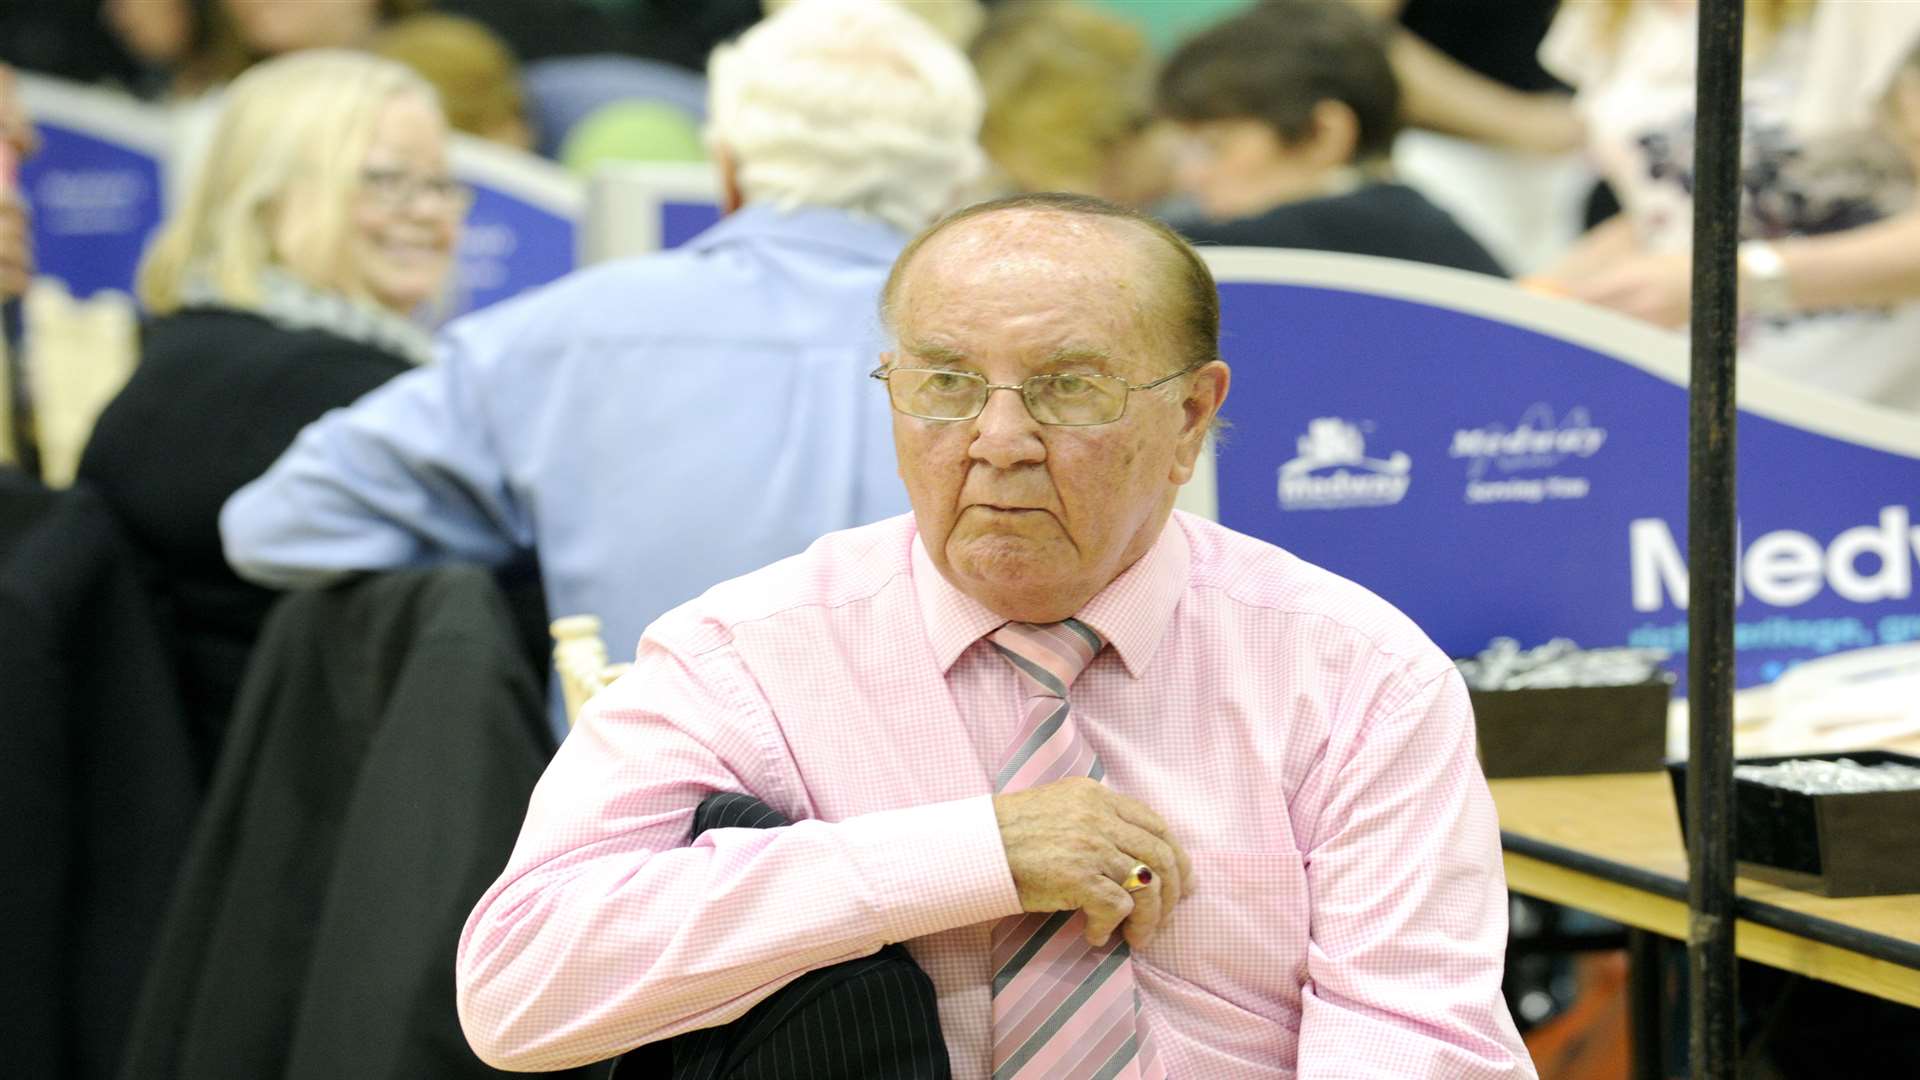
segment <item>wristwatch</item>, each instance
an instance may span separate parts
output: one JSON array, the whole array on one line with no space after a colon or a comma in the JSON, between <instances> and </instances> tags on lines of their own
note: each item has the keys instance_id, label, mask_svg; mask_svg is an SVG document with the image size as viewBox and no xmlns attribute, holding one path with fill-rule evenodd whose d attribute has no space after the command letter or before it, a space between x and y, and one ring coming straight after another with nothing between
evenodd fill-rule
<instances>
[{"instance_id":1,"label":"wristwatch","mask_svg":"<svg viewBox=\"0 0 1920 1080\"><path fill-rule=\"evenodd\" d=\"M1769 243L1757 240L1740 243L1737 255L1740 290L1740 306L1746 313L1756 315L1777 315L1795 310L1786 265L1778 250Z\"/></svg>"}]
</instances>

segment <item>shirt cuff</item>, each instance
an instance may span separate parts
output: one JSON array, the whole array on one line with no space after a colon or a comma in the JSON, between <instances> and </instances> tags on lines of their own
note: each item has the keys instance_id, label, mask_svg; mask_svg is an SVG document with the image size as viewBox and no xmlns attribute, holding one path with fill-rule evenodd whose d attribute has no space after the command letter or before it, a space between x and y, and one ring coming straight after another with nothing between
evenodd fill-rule
<instances>
[{"instance_id":1,"label":"shirt cuff","mask_svg":"<svg viewBox=\"0 0 1920 1080\"><path fill-rule=\"evenodd\" d=\"M1021 906L1006 858L990 794L959 800L867 814L842 823L850 834L847 847L857 872L870 884L889 942L898 942L1021 913Z\"/></svg>"}]
</instances>

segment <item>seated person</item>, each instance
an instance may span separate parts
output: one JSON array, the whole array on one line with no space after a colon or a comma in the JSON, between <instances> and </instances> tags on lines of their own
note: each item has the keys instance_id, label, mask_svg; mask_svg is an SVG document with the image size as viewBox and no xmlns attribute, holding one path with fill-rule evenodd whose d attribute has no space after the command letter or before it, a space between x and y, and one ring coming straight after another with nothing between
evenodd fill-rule
<instances>
[{"instance_id":1,"label":"seated person","mask_svg":"<svg viewBox=\"0 0 1920 1080\"><path fill-rule=\"evenodd\" d=\"M428 0L329 0L323 4L306 0L218 0L247 49L257 56L277 56L314 48L364 48L382 26L428 7Z\"/></svg>"},{"instance_id":2,"label":"seated person","mask_svg":"<svg viewBox=\"0 0 1920 1080\"><path fill-rule=\"evenodd\" d=\"M452 129L521 150L530 150L536 140L526 117L521 77L517 61L504 42L481 22L453 15L429 12L409 15L378 29L368 43L369 51L407 65L436 87L445 106Z\"/></svg>"},{"instance_id":3,"label":"seated person","mask_svg":"<svg viewBox=\"0 0 1920 1080\"><path fill-rule=\"evenodd\" d=\"M925 24L893 5L847 0L801 0L714 53L712 128L728 215L682 248L595 266L526 296L458 320L443 332L437 361L311 426L261 480L235 495L221 516L227 556L244 577L282 587L319 585L352 572L461 560L501 565L536 551L550 613L601 615L612 655L626 657L652 619L722 580L799 551L821 534L899 513L907 499L883 452L888 413L864 388L879 347L873 305L891 260L977 170L980 93L963 56Z\"/></svg>"},{"instance_id":4,"label":"seated person","mask_svg":"<svg viewBox=\"0 0 1920 1080\"><path fill-rule=\"evenodd\" d=\"M1449 215L1413 189L1383 178L1399 116L1399 89L1378 27L1340 0L1266 0L1251 10L1213 26L1175 50L1160 74L1157 95L1159 112L1184 128L1187 139L1174 170L1174 187L1197 202L1209 220L1181 227L1193 242L1307 249L1390 257L1504 276L1499 263Z\"/></svg>"},{"instance_id":5,"label":"seated person","mask_svg":"<svg viewBox=\"0 0 1920 1080\"><path fill-rule=\"evenodd\" d=\"M1916 209L1912 121L1902 119L1902 102L1920 105L1903 87L1920 54L1920 4L1774 3L1750 5L1742 79L1743 194L1738 220L1739 361L1831 393L1906 412L1920 414L1920 211ZM1607 5L1563 4L1541 53L1550 68L1576 86L1575 106L1587 120L1587 154L1620 198L1622 211L1594 228L1532 284L1672 329L1691 320L1695 15L1692 5L1633 1Z\"/></svg>"},{"instance_id":6,"label":"seated person","mask_svg":"<svg viewBox=\"0 0 1920 1080\"><path fill-rule=\"evenodd\" d=\"M242 42L230 14L219 0L104 0L98 6L98 17L136 68L125 88L146 99L186 101L223 87L256 60Z\"/></svg>"},{"instance_id":7,"label":"seated person","mask_svg":"<svg viewBox=\"0 0 1920 1080\"><path fill-rule=\"evenodd\" d=\"M236 80L224 100L195 183L157 234L141 267L138 286L149 319L142 329L140 362L128 383L100 415L80 462L79 477L99 490L153 566L173 617L189 708L213 745L223 730L247 660L275 594L239 580L223 558L217 524L220 508L232 493L264 472L305 425L427 359L429 337L410 317L441 294L451 268L469 195L448 176L446 125L434 90L402 65L357 53L321 49L263 63Z\"/></svg>"},{"instance_id":8,"label":"seated person","mask_svg":"<svg viewBox=\"0 0 1920 1080\"><path fill-rule=\"evenodd\" d=\"M1170 132L1150 123L1153 58L1144 34L1131 21L1083 0L1009 0L998 4L968 49L988 100L980 140L993 166L982 195L1043 191L1090 193L1138 209L1165 197L1171 165Z\"/></svg>"},{"instance_id":9,"label":"seated person","mask_svg":"<svg viewBox=\"0 0 1920 1080\"><path fill-rule=\"evenodd\" d=\"M1401 92L1403 131L1395 140L1393 162L1397 178L1422 192L1455 217L1510 271L1532 270L1554 261L1576 239L1593 186L1593 174L1579 152L1585 134L1566 87L1545 70L1536 54L1561 0L1343 0L1381 25Z\"/></svg>"},{"instance_id":10,"label":"seated person","mask_svg":"<svg viewBox=\"0 0 1920 1080\"><path fill-rule=\"evenodd\" d=\"M463 1028L482 1058L508 1069L559 1069L734 1020L799 977L901 943L931 978L954 1076L1046 1080L1321 1076L1519 1078L1535 1075L1500 993L1507 902L1493 803L1479 771L1467 692L1452 663L1405 617L1365 590L1267 544L1172 509L1228 389L1214 280L1192 249L1163 225L1097 198L1049 194L1011 197L954 214L905 249L882 295L894 346L877 371L893 406L893 442L913 513L822 538L805 553L717 587L650 626L633 670L594 700L537 787L513 859L470 916L455 961ZM688 832L700 806L723 791L751 795L794 824ZM886 1034L850 1025L846 1039Z\"/></svg>"}]
</instances>

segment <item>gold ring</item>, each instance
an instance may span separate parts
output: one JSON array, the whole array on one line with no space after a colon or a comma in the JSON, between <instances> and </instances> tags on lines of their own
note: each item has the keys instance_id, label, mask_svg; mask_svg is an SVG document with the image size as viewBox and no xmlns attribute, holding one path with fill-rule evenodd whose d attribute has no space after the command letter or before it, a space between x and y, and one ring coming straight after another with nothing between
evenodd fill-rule
<instances>
[{"instance_id":1,"label":"gold ring","mask_svg":"<svg viewBox=\"0 0 1920 1080\"><path fill-rule=\"evenodd\" d=\"M1146 888L1154 879L1154 872L1147 864L1139 863L1132 868L1128 875L1121 883L1128 892L1136 892Z\"/></svg>"}]
</instances>

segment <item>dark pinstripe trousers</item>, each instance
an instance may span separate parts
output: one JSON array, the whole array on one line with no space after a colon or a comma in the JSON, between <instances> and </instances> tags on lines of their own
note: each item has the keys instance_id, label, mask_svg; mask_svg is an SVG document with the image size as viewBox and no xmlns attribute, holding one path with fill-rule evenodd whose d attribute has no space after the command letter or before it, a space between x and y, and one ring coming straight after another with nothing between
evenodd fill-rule
<instances>
[{"instance_id":1,"label":"dark pinstripe trousers","mask_svg":"<svg viewBox=\"0 0 1920 1080\"><path fill-rule=\"evenodd\" d=\"M891 944L872 955L808 973L776 992L730 1024L691 1032L627 1053L615 1066L619 1080L948 1080L951 1072L931 981L899 944ZM790 824L784 816L747 794L721 793L709 797L696 810L692 836L716 827L771 828Z\"/></svg>"}]
</instances>

